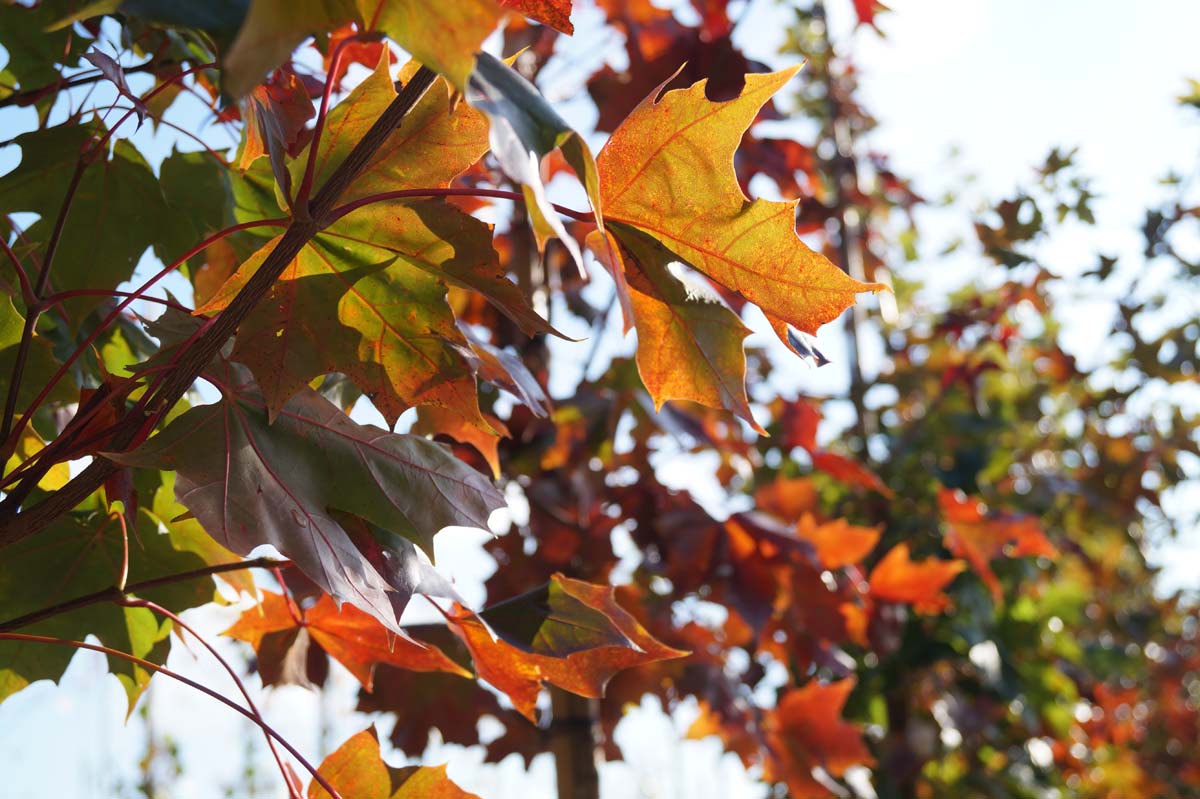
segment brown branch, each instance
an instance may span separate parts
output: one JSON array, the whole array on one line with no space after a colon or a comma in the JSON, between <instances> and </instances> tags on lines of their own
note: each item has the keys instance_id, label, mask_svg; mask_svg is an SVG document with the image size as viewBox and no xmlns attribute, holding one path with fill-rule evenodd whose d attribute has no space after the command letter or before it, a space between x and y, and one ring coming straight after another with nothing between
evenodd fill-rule
<instances>
[{"instance_id":1,"label":"brown branch","mask_svg":"<svg viewBox=\"0 0 1200 799\"><path fill-rule=\"evenodd\" d=\"M290 561L264 557L251 560L220 564L136 582L127 585L123 591L116 585L85 595L0 623L0 632L14 630L80 608L100 603L124 600L128 595L163 585L229 572L257 568L281 568L291 565Z\"/></svg>"},{"instance_id":2,"label":"brown branch","mask_svg":"<svg viewBox=\"0 0 1200 799\"><path fill-rule=\"evenodd\" d=\"M300 251L329 221L337 200L366 167L378 150L433 83L437 75L423 66L384 111L337 168L310 203L308 220L294 220L259 268L229 305L206 331L183 354L175 371L166 378L147 405L148 412L136 409L122 418L110 449L120 451L131 445L152 415L161 415L181 398L239 325L250 313ZM82 502L120 468L109 460L98 456L85 470L44 501L19 513L8 502L0 503L0 548L6 547L37 532Z\"/></svg>"}]
</instances>

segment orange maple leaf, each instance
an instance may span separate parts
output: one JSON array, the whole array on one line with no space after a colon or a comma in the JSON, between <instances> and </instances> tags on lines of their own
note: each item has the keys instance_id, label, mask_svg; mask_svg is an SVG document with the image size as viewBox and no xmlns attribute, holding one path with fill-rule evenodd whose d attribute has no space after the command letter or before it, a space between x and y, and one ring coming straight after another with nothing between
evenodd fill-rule
<instances>
[{"instance_id":1,"label":"orange maple leaf","mask_svg":"<svg viewBox=\"0 0 1200 799\"><path fill-rule=\"evenodd\" d=\"M899 544L891 549L872 570L868 578L871 596L885 601L912 604L917 612L923 614L937 614L952 607L952 600L942 591L967 565L961 560L943 560L932 558L914 562L910 557L908 544Z\"/></svg>"},{"instance_id":2,"label":"orange maple leaf","mask_svg":"<svg viewBox=\"0 0 1200 799\"><path fill-rule=\"evenodd\" d=\"M947 547L952 553L967 560L989 588L998 603L1002 597L1002 588L997 577L990 567L990 561L1003 554L1013 557L1032 556L1055 557L1058 551L1045 536L1038 519L1031 516L1000 513L988 514L984 504L960 491L943 488L939 493L938 499L945 523L944 540Z\"/></svg>"}]
</instances>

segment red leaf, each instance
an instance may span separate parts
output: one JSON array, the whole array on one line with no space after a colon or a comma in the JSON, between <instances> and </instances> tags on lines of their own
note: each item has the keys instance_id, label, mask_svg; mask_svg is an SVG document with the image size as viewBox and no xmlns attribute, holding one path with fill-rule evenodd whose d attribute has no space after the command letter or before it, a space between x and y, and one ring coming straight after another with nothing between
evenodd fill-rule
<instances>
[{"instance_id":1,"label":"red leaf","mask_svg":"<svg viewBox=\"0 0 1200 799\"><path fill-rule=\"evenodd\" d=\"M802 687L785 693L774 710L768 713L763 723L771 758L767 763L765 773L766 779L786 781L793 799L812 796L827 797L830 793L811 776L812 769L819 766L836 778L843 776L849 768L859 765L870 766L875 762L864 743L858 727L843 720L841 714L847 698L855 685L855 678L848 678L835 683L821 683L815 680Z\"/></svg>"},{"instance_id":2,"label":"red leaf","mask_svg":"<svg viewBox=\"0 0 1200 799\"><path fill-rule=\"evenodd\" d=\"M870 528L851 525L844 518L820 524L811 514L806 513L797 524L797 535L812 544L823 567L829 569L836 569L858 563L874 549L882 533L883 527Z\"/></svg>"},{"instance_id":3,"label":"red leaf","mask_svg":"<svg viewBox=\"0 0 1200 799\"><path fill-rule=\"evenodd\" d=\"M812 452L811 456L814 468L824 472L841 482L875 491L890 499L895 497L894 492L884 484L878 476L861 464L847 457L827 452Z\"/></svg>"},{"instance_id":4,"label":"red leaf","mask_svg":"<svg viewBox=\"0 0 1200 799\"><path fill-rule=\"evenodd\" d=\"M510 612L524 607L521 613L537 630L525 639L529 643L520 648L509 642L519 640L510 634L504 640L494 639L479 618L458 606L446 619L470 650L478 675L508 696L518 711L534 722L537 696L545 681L581 696L600 697L612 676L623 669L688 654L657 642L614 598L612 587L594 585L556 575L549 585L505 603ZM557 615L568 604L570 617L564 622ZM549 601L538 607L539 598L549 591Z\"/></svg>"},{"instance_id":5,"label":"red leaf","mask_svg":"<svg viewBox=\"0 0 1200 799\"><path fill-rule=\"evenodd\" d=\"M572 0L500 0L500 6L517 12L529 18L567 34L571 34L575 31L570 18L572 7Z\"/></svg>"},{"instance_id":6,"label":"red leaf","mask_svg":"<svg viewBox=\"0 0 1200 799\"><path fill-rule=\"evenodd\" d=\"M469 677L468 672L435 647L399 637L385 628L372 617L349 604L343 604L340 610L332 599L325 594L297 620L285 596L264 591L261 603L243 612L236 623L223 634L252 644L259 656L261 667L264 656L264 643L274 634L302 629L328 654L348 669L368 691L372 690L374 669L377 665L384 664L419 672L441 671ZM271 652L270 656L286 656L286 652Z\"/></svg>"},{"instance_id":7,"label":"red leaf","mask_svg":"<svg viewBox=\"0 0 1200 799\"><path fill-rule=\"evenodd\" d=\"M1059 552L1044 535L1039 520L1032 516L998 513L988 514L984 504L960 491L941 489L938 500L945 522L944 540L948 549L954 554L967 560L992 592L994 599L999 602L1003 594L999 581L989 564L991 560L1002 555L1013 557L1032 556L1055 557Z\"/></svg>"}]
</instances>

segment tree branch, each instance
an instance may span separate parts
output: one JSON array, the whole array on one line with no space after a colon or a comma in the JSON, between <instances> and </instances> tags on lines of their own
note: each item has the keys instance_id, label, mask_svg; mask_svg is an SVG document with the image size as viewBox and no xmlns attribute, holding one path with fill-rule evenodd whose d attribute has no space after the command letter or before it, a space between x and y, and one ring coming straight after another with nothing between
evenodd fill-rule
<instances>
[{"instance_id":1,"label":"tree branch","mask_svg":"<svg viewBox=\"0 0 1200 799\"><path fill-rule=\"evenodd\" d=\"M316 194L309 206L309 220L294 220L259 268L229 305L205 332L182 355L177 369L167 376L144 410L132 411L122 418L111 448L117 452L129 446L152 414L161 414L171 407L185 394L197 377L306 244L327 224L338 199L364 169L378 150L434 82L436 74L423 66L389 105ZM41 530L55 519L77 506L119 469L113 462L98 456L85 470L44 501L19 513L6 502L0 504L0 548L6 547Z\"/></svg>"}]
</instances>

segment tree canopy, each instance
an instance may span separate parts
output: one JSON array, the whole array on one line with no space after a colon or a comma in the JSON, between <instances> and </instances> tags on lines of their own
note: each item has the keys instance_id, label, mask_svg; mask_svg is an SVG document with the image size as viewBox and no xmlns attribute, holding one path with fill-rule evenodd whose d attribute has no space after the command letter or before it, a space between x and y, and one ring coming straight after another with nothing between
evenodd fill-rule
<instances>
[{"instance_id":1,"label":"tree canopy","mask_svg":"<svg viewBox=\"0 0 1200 799\"><path fill-rule=\"evenodd\" d=\"M0 117L15 166L0 178L0 464L0 703L36 680L59 680L76 649L102 651L134 710L151 680L182 679L255 722L278 763L280 796L467 797L438 766L389 767L374 727L353 736L317 765L262 719L242 664L227 662L180 613L220 600L244 603L227 636L246 643L260 685L324 686L334 660L360 684L359 711L395 716L389 744L419 759L436 728L442 740L485 747L488 761L555 752L561 796L596 796L595 755L622 757L613 732L629 706L655 696L665 710L699 708L689 737L715 736L779 797L1192 796L1199 787L1197 607L1186 595L1157 592L1147 546L1186 525L1171 498L1195 484L1200 454L1194 405L1200 320L1170 302L1200 280L1192 249L1199 215L1186 180L1167 179L1168 199L1146 213L1144 259L1128 264L1104 255L1082 276L1046 262L1044 244L1069 224L1095 225L1092 188L1068 150L1056 149L1016 193L972 214L979 277L948 295L929 292L913 269L924 197L858 141L875 123L859 102L853 62L832 48L822 0L797 0L778 72L733 44L738 17L720 0L675 13L643 0L596 0L593 28L622 37L628 65L591 68L579 83L597 112L593 131L539 91L539 76L579 17L570 0L330 0L321 3L44 0L0 5ZM449 526L486 528L509 509L485 550L495 562L484 606L471 608L432 560L434 536ZM1096 321L1106 363L1084 368L1062 343L1063 303L1115 296L1110 317ZM196 640L235 677L243 696L227 696L165 668L169 647ZM797 393L794 373L827 363L822 342L845 335L845 394ZM413 595L428 597L444 623L405 623ZM810 140L773 137L771 121L809 119ZM859 25L874 26L881 3L852 2ZM503 729L484 745L477 729L487 716Z\"/></svg>"}]
</instances>

